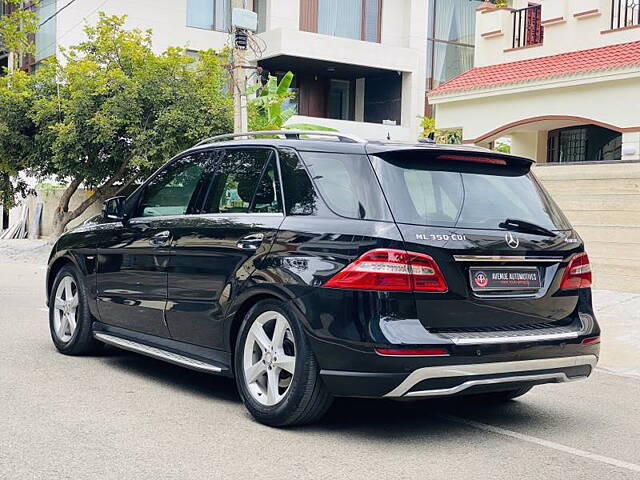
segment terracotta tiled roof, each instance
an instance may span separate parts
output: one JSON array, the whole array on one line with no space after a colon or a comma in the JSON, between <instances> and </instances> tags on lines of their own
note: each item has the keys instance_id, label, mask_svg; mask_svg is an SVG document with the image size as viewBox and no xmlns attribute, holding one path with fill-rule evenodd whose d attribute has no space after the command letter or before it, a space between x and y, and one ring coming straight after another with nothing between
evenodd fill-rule
<instances>
[{"instance_id":1,"label":"terracotta tiled roof","mask_svg":"<svg viewBox=\"0 0 640 480\"><path fill-rule=\"evenodd\" d=\"M614 45L507 63L474 68L460 75L430 91L429 96L433 95L511 84L596 71L613 69L636 65L640 66L640 41Z\"/></svg>"}]
</instances>

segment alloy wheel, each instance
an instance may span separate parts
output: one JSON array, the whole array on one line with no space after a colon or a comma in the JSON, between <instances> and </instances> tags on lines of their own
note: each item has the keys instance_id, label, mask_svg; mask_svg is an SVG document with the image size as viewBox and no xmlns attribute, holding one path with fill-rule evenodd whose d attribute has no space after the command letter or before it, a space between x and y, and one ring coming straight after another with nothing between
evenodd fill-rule
<instances>
[{"instance_id":1,"label":"alloy wheel","mask_svg":"<svg viewBox=\"0 0 640 480\"><path fill-rule=\"evenodd\" d=\"M79 298L78 286L71 276L67 275L59 282L56 292L54 301L53 324L55 336L62 342L67 342L71 340L77 327Z\"/></svg>"},{"instance_id":2,"label":"alloy wheel","mask_svg":"<svg viewBox=\"0 0 640 480\"><path fill-rule=\"evenodd\" d=\"M273 406L283 400L289 390L295 371L296 349L292 329L286 317L277 311L268 311L259 315L254 321L250 328L245 341L243 356L244 379L248 390L253 398L262 405Z\"/></svg>"}]
</instances>

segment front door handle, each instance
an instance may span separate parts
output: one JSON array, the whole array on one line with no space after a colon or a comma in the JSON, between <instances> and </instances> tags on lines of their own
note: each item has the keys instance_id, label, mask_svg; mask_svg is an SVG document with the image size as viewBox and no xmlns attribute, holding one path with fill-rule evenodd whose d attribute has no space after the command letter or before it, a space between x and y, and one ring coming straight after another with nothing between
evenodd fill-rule
<instances>
[{"instance_id":1,"label":"front door handle","mask_svg":"<svg viewBox=\"0 0 640 480\"><path fill-rule=\"evenodd\" d=\"M154 247L158 247L165 246L169 244L171 240L171 232L167 230L158 233L152 237L149 241L150 245Z\"/></svg>"},{"instance_id":2,"label":"front door handle","mask_svg":"<svg viewBox=\"0 0 640 480\"><path fill-rule=\"evenodd\" d=\"M264 238L264 234L260 233L251 234L244 237L239 240L236 247L243 249L248 250L257 250L261 244Z\"/></svg>"}]
</instances>

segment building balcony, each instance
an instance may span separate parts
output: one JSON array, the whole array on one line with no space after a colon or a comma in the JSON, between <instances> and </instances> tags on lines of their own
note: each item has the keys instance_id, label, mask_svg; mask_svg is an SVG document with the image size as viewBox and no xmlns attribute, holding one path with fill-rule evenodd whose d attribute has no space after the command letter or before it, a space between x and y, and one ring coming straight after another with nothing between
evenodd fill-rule
<instances>
[{"instance_id":1,"label":"building balcony","mask_svg":"<svg viewBox=\"0 0 640 480\"><path fill-rule=\"evenodd\" d=\"M538 0L535 5L530 5L527 0L512 0L507 7L498 8L487 3L480 8L477 17L475 60L475 67L505 63L635 41L640 33L640 0Z\"/></svg>"}]
</instances>

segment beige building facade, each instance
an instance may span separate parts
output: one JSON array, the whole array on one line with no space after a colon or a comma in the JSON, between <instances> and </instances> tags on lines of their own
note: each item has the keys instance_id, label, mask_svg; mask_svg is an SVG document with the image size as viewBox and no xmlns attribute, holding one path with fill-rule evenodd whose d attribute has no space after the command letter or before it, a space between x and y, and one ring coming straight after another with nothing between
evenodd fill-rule
<instances>
[{"instance_id":1,"label":"beige building facade","mask_svg":"<svg viewBox=\"0 0 640 480\"><path fill-rule=\"evenodd\" d=\"M636 255L640 245L640 89L640 0L540 0L535 3L513 0L507 9L484 4L476 13L475 67L429 93L429 102L435 106L437 126L441 128L462 128L464 143L492 147L497 139L511 144L511 152L537 161L534 171L566 213L585 242L592 261L597 287L640 292L640 261Z\"/></svg>"}]
</instances>

